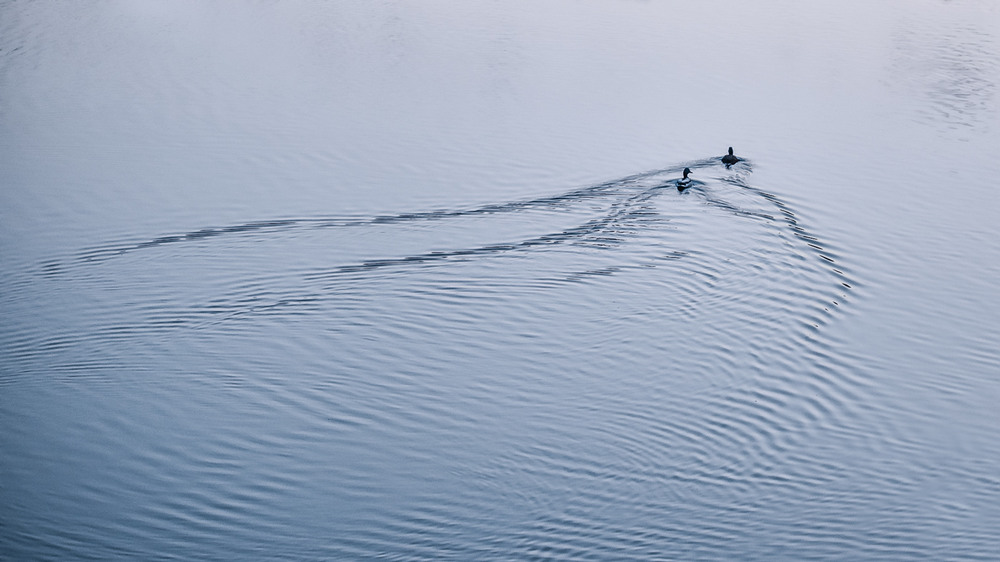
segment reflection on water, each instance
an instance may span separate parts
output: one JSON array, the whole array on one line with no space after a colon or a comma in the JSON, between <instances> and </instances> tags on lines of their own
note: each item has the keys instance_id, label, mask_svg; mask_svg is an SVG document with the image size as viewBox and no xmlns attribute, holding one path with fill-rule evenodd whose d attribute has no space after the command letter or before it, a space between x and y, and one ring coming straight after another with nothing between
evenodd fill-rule
<instances>
[{"instance_id":1,"label":"reflection on water","mask_svg":"<svg viewBox=\"0 0 1000 562\"><path fill-rule=\"evenodd\" d=\"M721 559L991 559L1000 549L1000 447L995 438L999 324L993 279L1000 250L993 240L996 166L983 157L996 146L993 11L951 4L830 6L728 5L654 3L469 4L446 1L411 4L359 2L276 4L223 9L202 3L10 4L0 10L0 376L0 559ZM745 160L726 168L720 158L731 143ZM693 170L691 188L677 189L684 168ZM961 140L931 131L941 126L961 131Z\"/></svg>"}]
</instances>

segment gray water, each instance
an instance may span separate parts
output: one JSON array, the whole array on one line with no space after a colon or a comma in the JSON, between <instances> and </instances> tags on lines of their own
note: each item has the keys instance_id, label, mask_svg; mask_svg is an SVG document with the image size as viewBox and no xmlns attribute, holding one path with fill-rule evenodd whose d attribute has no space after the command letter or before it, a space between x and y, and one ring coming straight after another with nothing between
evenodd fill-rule
<instances>
[{"instance_id":1,"label":"gray water","mask_svg":"<svg viewBox=\"0 0 1000 562\"><path fill-rule=\"evenodd\" d=\"M814 559L996 559L1000 550L1000 236L1000 91L1000 5L990 2L425 1L254 2L3 2L0 16L0 558L12 560L121 559L245 560ZM744 160L728 169L719 160L729 146ZM675 184L687 166L694 185L680 193Z\"/></svg>"}]
</instances>

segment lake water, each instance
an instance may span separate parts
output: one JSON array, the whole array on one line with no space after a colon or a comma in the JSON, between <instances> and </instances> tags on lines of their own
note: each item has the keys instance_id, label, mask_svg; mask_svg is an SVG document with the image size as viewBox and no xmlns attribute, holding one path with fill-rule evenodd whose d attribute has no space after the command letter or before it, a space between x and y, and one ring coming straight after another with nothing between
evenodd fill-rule
<instances>
[{"instance_id":1,"label":"lake water","mask_svg":"<svg viewBox=\"0 0 1000 562\"><path fill-rule=\"evenodd\" d=\"M908 2L358 1L332 2L3 2L0 15L0 558L12 560L123 559L282 560L610 560L996 559L1000 550L1000 89L1000 4L993 2ZM727 169L719 159L730 145L743 160ZM681 193L675 183L686 166L696 182Z\"/></svg>"}]
</instances>

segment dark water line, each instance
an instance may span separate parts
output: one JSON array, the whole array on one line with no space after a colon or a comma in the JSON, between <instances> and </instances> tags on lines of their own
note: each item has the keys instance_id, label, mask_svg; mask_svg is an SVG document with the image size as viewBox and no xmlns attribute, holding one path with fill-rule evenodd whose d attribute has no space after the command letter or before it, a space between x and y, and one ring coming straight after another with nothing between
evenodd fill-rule
<instances>
[{"instance_id":1,"label":"dark water line","mask_svg":"<svg viewBox=\"0 0 1000 562\"><path fill-rule=\"evenodd\" d=\"M684 166L674 166L662 169L649 171L551 196L519 201L491 204L465 209L427 211L367 217L311 217L263 220L221 227L209 227L181 234L165 235L149 240L132 244L114 244L87 249L77 255L77 260L84 262L99 262L136 251L171 244L204 240L226 235L287 230L297 228L345 228L396 224L517 212L534 209L557 209L564 205L603 197L606 191L627 186L629 183L655 176L679 172ZM43 269L51 275L61 270L58 261L52 260L44 264ZM711 158L695 163L690 163L685 166L706 166L715 162Z\"/></svg>"},{"instance_id":2,"label":"dark water line","mask_svg":"<svg viewBox=\"0 0 1000 562\"><path fill-rule=\"evenodd\" d=\"M623 202L615 202L606 215L586 222L574 227L516 242L494 244L448 251L436 251L399 258L389 258L342 266L327 271L308 274L306 279L313 280L327 279L346 273L364 273L381 268L420 265L457 258L467 258L493 255L522 250L532 250L540 247L553 246L574 242L581 243L588 237L596 240L594 246L608 248L625 242L625 238L632 234L629 224L637 219L648 218L648 214L631 210L632 205L648 200L655 194L651 190L632 197Z\"/></svg>"}]
</instances>

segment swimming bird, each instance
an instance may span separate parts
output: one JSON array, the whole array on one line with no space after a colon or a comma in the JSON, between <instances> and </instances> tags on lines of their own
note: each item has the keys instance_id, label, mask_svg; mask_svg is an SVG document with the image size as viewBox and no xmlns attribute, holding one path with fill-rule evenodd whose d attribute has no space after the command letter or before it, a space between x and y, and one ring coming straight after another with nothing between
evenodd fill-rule
<instances>
[{"instance_id":1,"label":"swimming bird","mask_svg":"<svg viewBox=\"0 0 1000 562\"><path fill-rule=\"evenodd\" d=\"M685 168L683 171L683 178L678 180L677 181L677 188L680 192L691 186L693 179L688 178L688 176L691 172L690 168Z\"/></svg>"},{"instance_id":2,"label":"swimming bird","mask_svg":"<svg viewBox=\"0 0 1000 562\"><path fill-rule=\"evenodd\" d=\"M726 166L727 168L731 165L736 163L741 160L733 154L733 148L729 147L728 151L728 155L723 156L721 160Z\"/></svg>"}]
</instances>

